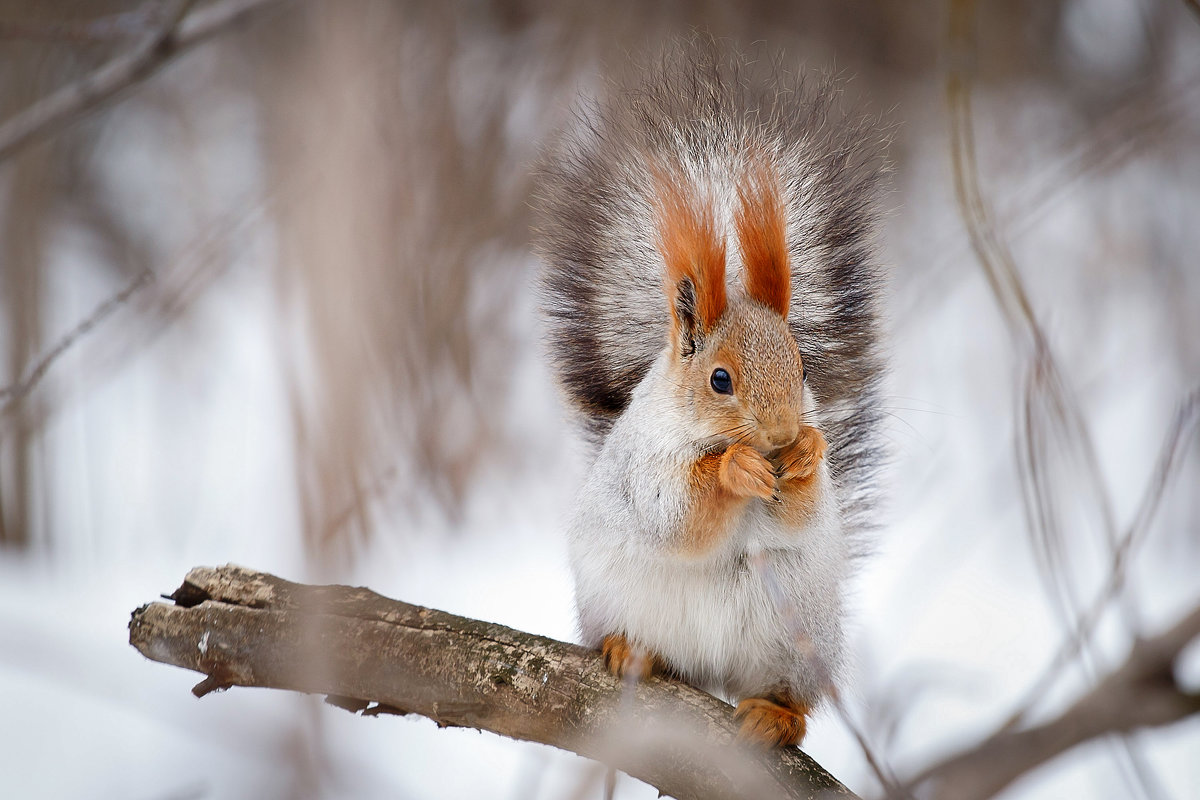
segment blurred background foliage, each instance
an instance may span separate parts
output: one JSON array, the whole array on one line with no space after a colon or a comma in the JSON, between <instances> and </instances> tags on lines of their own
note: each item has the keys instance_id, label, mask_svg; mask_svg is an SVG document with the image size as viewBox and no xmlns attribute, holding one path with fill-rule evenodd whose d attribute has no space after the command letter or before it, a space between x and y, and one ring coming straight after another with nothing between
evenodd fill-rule
<instances>
[{"instance_id":1,"label":"blurred background foliage","mask_svg":"<svg viewBox=\"0 0 1200 800\"><path fill-rule=\"evenodd\" d=\"M0 162L0 396L0 549L49 561L137 551L158 540L193 542L221 525L246 536L269 525L314 576L346 577L371 553L372 537L460 539L472 524L564 486L577 461L541 361L529 249L531 166L542 140L567 118L580 93L605 92L604 78L670 38L699 30L841 76L846 94L894 124L892 187L880 243L892 279L886 306L895 367L889 398L896 466L882 557L912 544L881 582L895 590L916 568L937 572L962 557L967 540L997 531L1003 549L1030 551L1067 631L1109 571L1119 537L1142 504L1173 415L1200 375L1200 12L1192 0L810 1L423 2L271 2L95 111ZM8 119L128 49L155 24L156 2L0 0L0 118ZM1132 584L1194 585L1200 507L1194 429L1187 411L1169 476L1188 489L1149 509L1157 536ZM876 740L895 735L898 682L873 687ZM1125 635L1179 604L1171 593L1126 610ZM1020 288L1038 332L988 271L984 247ZM548 536L566 499L540 501ZM953 76L967 86L956 102ZM947 421L970 418L948 435Z\"/></svg>"},{"instance_id":2,"label":"blurred background foliage","mask_svg":"<svg viewBox=\"0 0 1200 800\"><path fill-rule=\"evenodd\" d=\"M193 316L234 268L269 270L277 295L288 426L293 434L304 541L317 551L371 530L371 500L381 491L407 496L421 509L456 515L473 481L494 457L521 466L513 413L514 312L529 312L529 165L580 89L600 90L600 76L668 38L700 29L751 48L760 43L846 77L846 90L896 123L894 217L915 224L936 212L946 230L960 225L952 209L923 207L946 200L913 184L912 166L949 135L940 89L948 63L945 2L407 3L279 3L121 99L4 164L3 339L7 382L18 386L56 344L55 316L73 279L114 292L137 281L135 296L79 348L121 349L83 371L98 382L165 326L198 324ZM981 168L1003 223L1017 234L1052 217L1057 198L1098 189L1080 211L1092 215L1085 247L1095 268L1083 292L1103 292L1104 280L1140 274L1174 325L1160 357L1182 375L1196 374L1199 337L1191 265L1195 181L1155 182L1153 172L1193 170L1198 81L1184 52L1195 47L1197 16L1184 2L1051 1L979 4L977 45L965 55L989 116L978 125ZM9 117L135 42L154 3L6 2L0 5L0 108ZM0 540L14 547L55 541L54 488L42 435L53 410L92 383L65 388L55 369L5 405ZM898 284L917 271L928 286L963 274L969 255L951 231L890 241ZM915 324L920 304L938 301L937 291L919 292L896 324ZM1025 269L1030 282L1064 271L1041 257ZM266 251L247 258L248 239ZM939 176L945 164L921 165Z\"/></svg>"}]
</instances>

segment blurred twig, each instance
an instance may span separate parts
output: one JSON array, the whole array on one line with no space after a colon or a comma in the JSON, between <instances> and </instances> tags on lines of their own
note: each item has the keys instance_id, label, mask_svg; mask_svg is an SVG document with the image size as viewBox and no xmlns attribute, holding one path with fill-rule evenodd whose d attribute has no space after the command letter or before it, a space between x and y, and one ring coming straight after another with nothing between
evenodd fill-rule
<instances>
[{"instance_id":1,"label":"blurred twig","mask_svg":"<svg viewBox=\"0 0 1200 800\"><path fill-rule=\"evenodd\" d=\"M1028 296L1010 251L995 229L978 182L968 65L974 55L974 3L970 0L956 0L951 5L950 37L956 55L947 78L947 97L951 114L951 140L954 180L959 209L979 263L1015 342L1031 364L1031 375L1025 394L1019 448L1023 497L1042 570L1050 595L1060 601L1064 618L1072 618L1074 600L1067 571L1062 568L1063 544L1058 526L1054 492L1046 485L1045 464L1050 433L1055 430L1081 459L1099 509L1107 542L1115 549L1117 540L1115 520L1090 433L1064 378ZM1034 426L1050 423L1044 431Z\"/></svg>"},{"instance_id":2,"label":"blurred twig","mask_svg":"<svg viewBox=\"0 0 1200 800\"><path fill-rule=\"evenodd\" d=\"M137 47L116 57L89 75L54 92L0 125L0 162L38 139L52 135L126 89L149 77L173 58L201 42L241 21L248 13L282 0L224 0L187 15L196 0L173 0L162 17L163 23Z\"/></svg>"},{"instance_id":3,"label":"blurred twig","mask_svg":"<svg viewBox=\"0 0 1200 800\"><path fill-rule=\"evenodd\" d=\"M1061 672L1081 651L1110 604L1122 591L1126 578L1130 556L1144 538L1157 511L1163 495L1177 467L1181 448L1195 424L1200 410L1200 388L1190 393L1177 414L1161 448L1158 464L1143 497L1136 516L1112 554L1112 562L1107 581L1088 610L1080 618L1074 634L1068 638L1038 679L1033 682L1024 699L1000 731L1012 730L1025 720L1039 698L1043 696Z\"/></svg>"},{"instance_id":4,"label":"blurred twig","mask_svg":"<svg viewBox=\"0 0 1200 800\"><path fill-rule=\"evenodd\" d=\"M971 31L974 21L974 0L954 0L951 4L951 38L955 51L954 64L947 76L947 95L951 116L951 140L956 198L973 248L987 280L1014 337L1031 340L1035 348L1042 338L1041 329L1016 268L1006 248L995 232L978 183L973 125L971 114L970 80L967 64L974 56L974 45Z\"/></svg>"},{"instance_id":5,"label":"blurred twig","mask_svg":"<svg viewBox=\"0 0 1200 800\"><path fill-rule=\"evenodd\" d=\"M1015 241L1037 227L1051 211L1087 181L1115 171L1136 158L1150 152L1172 132L1181 129L1186 109L1193 107L1200 95L1200 73L1193 73L1164 89L1136 95L1088 127L1082 141L1065 148L1061 155L1032 175L1028 185L996 201L996 222L1008 231L1010 241ZM964 243L955 232L954 237L935 242L928 251L931 264L927 280L936 280L940 286L953 276L945 274L962 263L966 250L974 246L969 236ZM922 293L905 316L912 319L924 319L920 306L942 297L942 292Z\"/></svg>"},{"instance_id":6,"label":"blurred twig","mask_svg":"<svg viewBox=\"0 0 1200 800\"><path fill-rule=\"evenodd\" d=\"M912 796L898 779L890 766L881 757L876 755L865 734L854 720L846 708L835 686L830 693L831 703L843 725L851 734L867 762L868 766L884 790L887 797L893 800L909 800Z\"/></svg>"},{"instance_id":7,"label":"blurred twig","mask_svg":"<svg viewBox=\"0 0 1200 800\"><path fill-rule=\"evenodd\" d=\"M153 269L144 258L132 258L134 265L142 267L125 288L103 302L50 349L19 380L0 390L0 417L18 409L38 426L59 411L65 403L83 396L100 382L111 378L132 356L185 315L208 290L234 266L225 252L233 241L246 250L250 249L249 239L273 210L283 188L303 184L299 174L290 181L270 189L247 203L236 206L205 224L202 231ZM123 338L115 332L106 352L90 352L74 377L82 379L84 386L74 386L68 394L58 387L53 391L32 392L47 378L55 364L67 350L77 346L125 304L140 305L135 312L141 324L128 330Z\"/></svg>"},{"instance_id":8,"label":"blurred twig","mask_svg":"<svg viewBox=\"0 0 1200 800\"><path fill-rule=\"evenodd\" d=\"M679 681L652 679L636 686L632 715L621 708L622 682L605 669L598 653L582 647L381 597L369 590L340 586L305 586L234 566L193 569L168 603L156 602L135 611L130 623L130 642L147 657L208 675L193 691L199 695L238 684L333 695L340 707L374 713L416 713L433 719L440 727L465 726L547 744L605 760L680 800L752 797L809 798L854 795L798 748L743 749L738 743L732 707Z\"/></svg>"},{"instance_id":9,"label":"blurred twig","mask_svg":"<svg viewBox=\"0 0 1200 800\"><path fill-rule=\"evenodd\" d=\"M1195 607L1163 634L1135 642L1127 660L1052 722L1023 731L998 733L975 747L941 762L918 777L913 784L931 783L934 788L934 797L958 800L980 800L994 796L1013 781L1081 743L1112 732L1127 732L1140 728L1168 725L1200 712L1200 694L1182 689L1174 678L1174 665L1182 650L1200 636L1200 606Z\"/></svg>"},{"instance_id":10,"label":"blurred twig","mask_svg":"<svg viewBox=\"0 0 1200 800\"><path fill-rule=\"evenodd\" d=\"M24 378L6 387L0 389L1 413L8 411L11 407L22 400L42 379L54 363L73 345L122 306L135 294L153 280L153 273L144 269L125 288L99 305L92 313L57 342L33 367Z\"/></svg>"},{"instance_id":11,"label":"blurred twig","mask_svg":"<svg viewBox=\"0 0 1200 800\"><path fill-rule=\"evenodd\" d=\"M86 43L107 41L152 34L162 8L161 2L152 0L131 11L114 14L85 22L29 22L9 20L0 20L0 39L17 39L63 41Z\"/></svg>"},{"instance_id":12,"label":"blurred twig","mask_svg":"<svg viewBox=\"0 0 1200 800\"><path fill-rule=\"evenodd\" d=\"M975 0L952 0L949 10L949 39L952 63L947 75L947 97L950 113L952 158L957 201L971 244L1015 343L1030 365L1030 376L1025 388L1017 450L1023 502L1043 582L1070 634L1080 629L1081 616L1069 566L1066 541L1061 528L1058 491L1051 484L1050 461L1056 436L1066 452L1078 458L1111 553L1120 550L1114 513L1091 434L1029 299L1011 252L996 229L979 184L971 106L971 74L975 55ZM1123 737L1119 744L1136 781L1146 795L1152 795L1151 771L1136 743ZM1088 657L1088 638L1079 639L1080 653ZM1085 665L1093 671L1095 666L1085 659Z\"/></svg>"}]
</instances>

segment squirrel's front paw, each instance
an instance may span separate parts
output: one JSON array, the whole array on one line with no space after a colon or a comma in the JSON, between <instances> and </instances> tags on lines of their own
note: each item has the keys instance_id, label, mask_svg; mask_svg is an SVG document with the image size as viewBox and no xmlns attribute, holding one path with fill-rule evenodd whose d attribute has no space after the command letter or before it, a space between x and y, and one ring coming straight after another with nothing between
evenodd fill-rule
<instances>
[{"instance_id":1,"label":"squirrel's front paw","mask_svg":"<svg viewBox=\"0 0 1200 800\"><path fill-rule=\"evenodd\" d=\"M628 677L635 681L646 679L661 669L661 664L654 654L633 644L622 634L609 634L602 640L601 649L605 665L612 674L621 679Z\"/></svg>"},{"instance_id":2,"label":"squirrel's front paw","mask_svg":"<svg viewBox=\"0 0 1200 800\"><path fill-rule=\"evenodd\" d=\"M740 497L754 497L770 499L774 496L776 485L774 470L770 462L756 450L744 444L735 443L730 446L721 457L719 473L720 482L728 492Z\"/></svg>"},{"instance_id":3,"label":"squirrel's front paw","mask_svg":"<svg viewBox=\"0 0 1200 800\"><path fill-rule=\"evenodd\" d=\"M806 425L801 427L797 440L783 451L778 457L780 468L780 478L785 481L806 480L815 473L826 452L827 444L821 432L813 426Z\"/></svg>"},{"instance_id":4,"label":"squirrel's front paw","mask_svg":"<svg viewBox=\"0 0 1200 800\"><path fill-rule=\"evenodd\" d=\"M781 698L768 698L754 697L741 700L735 712L735 719L740 722L739 737L752 743L769 747L796 745L800 744L806 732L806 716L810 710L803 704Z\"/></svg>"}]
</instances>

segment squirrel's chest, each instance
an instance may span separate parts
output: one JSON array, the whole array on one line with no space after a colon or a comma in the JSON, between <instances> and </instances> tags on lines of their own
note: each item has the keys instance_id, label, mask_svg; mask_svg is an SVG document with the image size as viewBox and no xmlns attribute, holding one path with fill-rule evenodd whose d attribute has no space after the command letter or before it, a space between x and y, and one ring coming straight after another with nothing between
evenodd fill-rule
<instances>
[{"instance_id":1,"label":"squirrel's chest","mask_svg":"<svg viewBox=\"0 0 1200 800\"><path fill-rule=\"evenodd\" d=\"M615 553L601 566L576 564L576 576L581 628L590 645L608 633L619 630L658 654L695 683L726 688L735 676L750 677L778 670L772 664L787 633L762 578L743 553L724 553L722 557L700 560L682 559L667 555L640 558Z\"/></svg>"},{"instance_id":2,"label":"squirrel's chest","mask_svg":"<svg viewBox=\"0 0 1200 800\"><path fill-rule=\"evenodd\" d=\"M572 559L582 612L586 607L604 609L607 624L622 620L627 628L659 629L665 636L676 630L691 638L709 639L727 627L733 632L748 622L754 609L770 609L762 576L752 568L746 545L755 537L758 525L754 515L749 513L732 525L723 543L700 557L690 556L652 530L633 536L605 525L591 526L587 534L572 541Z\"/></svg>"}]
</instances>

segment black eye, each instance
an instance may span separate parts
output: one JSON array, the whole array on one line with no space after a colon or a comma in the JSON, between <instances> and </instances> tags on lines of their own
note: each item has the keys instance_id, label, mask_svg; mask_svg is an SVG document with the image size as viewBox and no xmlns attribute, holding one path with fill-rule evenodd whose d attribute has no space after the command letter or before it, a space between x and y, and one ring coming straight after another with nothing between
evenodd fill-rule
<instances>
[{"instance_id":1,"label":"black eye","mask_svg":"<svg viewBox=\"0 0 1200 800\"><path fill-rule=\"evenodd\" d=\"M712 389L719 394L733 394L731 377L726 370L718 368L711 375L710 382Z\"/></svg>"},{"instance_id":2,"label":"black eye","mask_svg":"<svg viewBox=\"0 0 1200 800\"><path fill-rule=\"evenodd\" d=\"M806 382L807 380L807 369L806 367L802 367L802 382Z\"/></svg>"}]
</instances>

